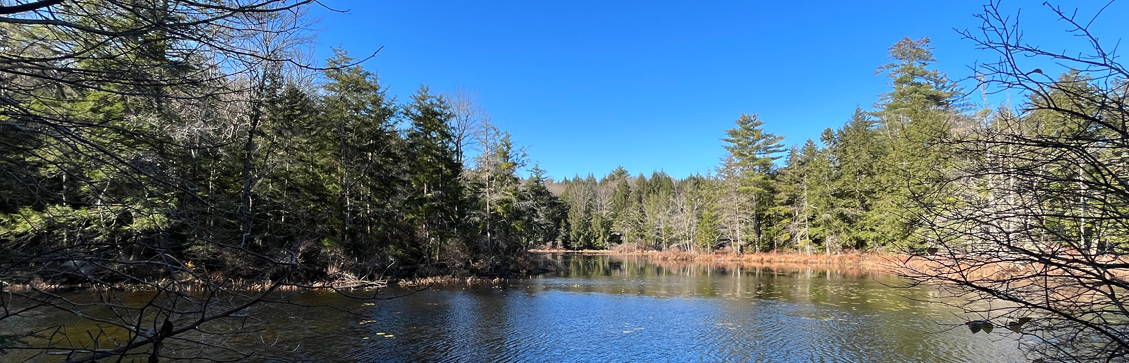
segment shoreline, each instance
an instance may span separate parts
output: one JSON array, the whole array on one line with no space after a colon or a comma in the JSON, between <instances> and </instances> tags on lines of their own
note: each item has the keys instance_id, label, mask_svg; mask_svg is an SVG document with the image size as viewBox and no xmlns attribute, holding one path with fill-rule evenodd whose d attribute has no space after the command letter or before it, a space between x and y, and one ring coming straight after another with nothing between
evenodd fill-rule
<instances>
[{"instance_id":1,"label":"shoreline","mask_svg":"<svg viewBox=\"0 0 1129 363\"><path fill-rule=\"evenodd\" d=\"M904 261L906 255L856 252L833 254L816 254L808 255L796 252L781 253L777 252L736 253L715 253L707 254L670 251L567 250L562 249L535 249L527 251L530 255L568 254L575 255L629 257L642 257L655 264L685 264L689 263L759 265L777 265L793 267L832 267L884 273L895 273L905 268L899 260ZM297 291L376 290L390 287L415 288L426 286L477 285L481 284L496 285L513 277L502 277L495 275L454 274L448 275L421 276L372 280L363 280L352 278L340 278L304 283L286 283L275 287L276 291L292 292ZM70 285L37 281L27 284L12 284L1 282L3 291L18 292L83 290L154 291L169 287L171 281L166 279L146 283L97 285L81 284ZM255 292L267 290L275 282L265 281L234 280L220 285L221 290ZM180 287L188 291L203 290L203 285L198 282Z\"/></svg>"},{"instance_id":2,"label":"shoreline","mask_svg":"<svg viewBox=\"0 0 1129 363\"><path fill-rule=\"evenodd\" d=\"M891 254L856 252L832 254L813 254L809 255L797 252L763 252L738 254L732 253L714 253L708 254L649 250L642 251L591 250L536 249L527 251L532 254L566 254L589 255L628 256L640 256L654 262L718 263L763 264L774 264L808 266L836 266L862 268L879 272L893 273L897 271L907 256L902 254Z\"/></svg>"}]
</instances>

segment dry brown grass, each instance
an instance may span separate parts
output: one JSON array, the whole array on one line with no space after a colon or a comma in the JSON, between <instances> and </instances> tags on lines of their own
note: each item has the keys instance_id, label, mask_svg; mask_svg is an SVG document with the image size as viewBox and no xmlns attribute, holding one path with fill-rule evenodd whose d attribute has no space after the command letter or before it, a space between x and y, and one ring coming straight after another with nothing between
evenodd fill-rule
<instances>
[{"instance_id":1,"label":"dry brown grass","mask_svg":"<svg viewBox=\"0 0 1129 363\"><path fill-rule=\"evenodd\" d=\"M609 250L594 250L590 249L580 250L558 249L548 248L550 249L532 249L527 252L532 253L538 254L549 253L557 253L580 254L603 255L615 254L615 251Z\"/></svg>"},{"instance_id":2,"label":"dry brown grass","mask_svg":"<svg viewBox=\"0 0 1129 363\"><path fill-rule=\"evenodd\" d=\"M858 252L835 254L817 254L765 252L740 254L728 252L712 253L708 254L684 252L676 249L661 251L645 251L634 249L619 249L615 250L532 250L533 253L563 253L607 255L628 255L643 256L653 261L702 262L720 262L759 265L831 266L843 266L868 269L884 272L893 272L907 260L906 256L894 254L862 253ZM916 263L912 259L909 263Z\"/></svg>"},{"instance_id":3,"label":"dry brown grass","mask_svg":"<svg viewBox=\"0 0 1129 363\"><path fill-rule=\"evenodd\" d=\"M883 270L855 265L835 265L827 264L823 265L811 264L766 262L747 262L734 260L698 261L658 260L649 260L651 264L673 271L678 271L689 266L713 268L723 268L729 270L740 270L763 269L785 274L796 273L804 273L812 271L825 272L829 275L852 277L864 277L879 274L889 273Z\"/></svg>"},{"instance_id":4,"label":"dry brown grass","mask_svg":"<svg viewBox=\"0 0 1129 363\"><path fill-rule=\"evenodd\" d=\"M956 280L964 280L982 282L1008 283L1019 286L1032 283L1027 280L1051 277L1050 279L1079 277L1085 279L1106 274L1111 278L1125 280L1129 279L1129 270L1118 268L1098 268L1102 266L1113 266L1129 264L1129 258L1114 256L1084 256L1075 252L1065 251L1048 258L1058 258L1058 264L1042 264L1029 259L1006 261L994 261L980 257L923 256L898 260L893 265L912 276ZM1093 271L1093 276L1083 271Z\"/></svg>"}]
</instances>

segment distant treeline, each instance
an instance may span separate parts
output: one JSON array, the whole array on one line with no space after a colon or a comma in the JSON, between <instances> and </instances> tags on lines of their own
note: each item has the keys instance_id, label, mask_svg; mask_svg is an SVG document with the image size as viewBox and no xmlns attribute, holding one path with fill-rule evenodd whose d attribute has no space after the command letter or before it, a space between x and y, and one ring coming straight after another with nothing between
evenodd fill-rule
<instances>
[{"instance_id":1,"label":"distant treeline","mask_svg":"<svg viewBox=\"0 0 1129 363\"><path fill-rule=\"evenodd\" d=\"M711 173L678 180L660 171L635 177L621 167L598 179L592 175L549 183L548 187L569 206L558 247L573 249L602 249L625 243L656 249L678 248L685 251L706 252L724 249L742 252L769 251L791 251L829 253L847 250L921 250L932 244L928 233L922 229L926 208L958 202L955 196L964 193L995 193L978 190L991 185L957 187L946 183L960 165L993 162L959 147L1005 132L1069 135L1086 131L1080 122L1048 112L1033 112L1018 118L1004 106L997 112L962 101L962 93L946 75L928 67L934 61L928 39L913 40L906 38L889 48L889 63L878 68L888 76L893 89L881 95L874 111L856 110L842 127L824 130L818 142L811 140L786 150L780 136L763 131L759 116L742 114L723 139L728 154ZM1069 90L1085 93L1094 90L1088 77L1073 71L1060 77L1051 95L1083 99ZM1051 221L1066 231L1079 231L1078 221L1067 218ZM1048 208L1078 209L1077 201L1051 199ZM1022 108L1027 109L1055 100L1032 98ZM1033 158L1053 162L1054 155L1026 155ZM1050 167L1046 173L1064 172ZM1024 124L1024 130L1009 129Z\"/></svg>"}]
</instances>

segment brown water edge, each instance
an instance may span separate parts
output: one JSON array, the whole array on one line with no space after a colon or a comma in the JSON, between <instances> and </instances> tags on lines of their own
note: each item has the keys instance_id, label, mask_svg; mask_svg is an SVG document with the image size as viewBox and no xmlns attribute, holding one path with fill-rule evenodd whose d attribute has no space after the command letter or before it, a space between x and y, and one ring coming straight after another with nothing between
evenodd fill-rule
<instances>
[{"instance_id":1,"label":"brown water edge","mask_svg":"<svg viewBox=\"0 0 1129 363\"><path fill-rule=\"evenodd\" d=\"M897 274L901 272L930 270L932 266L926 261L901 254L892 254L853 252L832 254L807 254L795 252L723 253L700 254L679 251L599 250L535 249L508 262L512 265L499 272L482 272L469 269L449 270L422 268L417 270L418 275L398 278L361 279L346 273L336 273L319 281L299 283L283 283L275 286L276 281L262 280L228 279L213 273L206 282L199 279L176 280L166 279L141 283L118 283L106 285L52 283L37 279L28 284L4 284L0 290L11 292L95 290L140 291L157 291L176 285L179 290L187 292L221 289L230 291L261 292L273 289L280 292L377 290L392 286L415 288L431 286L474 285L499 285L511 278L537 275L553 271L536 265L537 257L551 254L602 255L617 257L641 257L658 266L673 269L689 264L723 267L760 267L783 271L796 271L813 268L832 269L847 275L858 276L874 273Z\"/></svg>"},{"instance_id":2,"label":"brown water edge","mask_svg":"<svg viewBox=\"0 0 1129 363\"><path fill-rule=\"evenodd\" d=\"M729 254L694 254L682 252L637 251L631 252L608 250L557 250L537 249L530 251L524 260L525 264L533 263L530 258L550 260L553 255L572 255L609 256L614 259L643 258L649 263L670 270L677 270L693 265L708 268L765 268L780 272L793 272L813 269L834 272L839 275L857 277L875 274L892 274L903 264L905 256L900 255L868 253L853 253L829 255L813 255L809 256L798 253L764 253L739 255ZM483 276L464 276L456 275L419 277L397 280L392 283L405 288L460 285L471 286L499 286L514 278L523 278L554 271L550 269L526 268L526 273L508 275L503 277Z\"/></svg>"},{"instance_id":3,"label":"brown water edge","mask_svg":"<svg viewBox=\"0 0 1129 363\"><path fill-rule=\"evenodd\" d=\"M832 254L807 254L799 252L764 252L739 254L731 252L703 253L691 253L674 250L663 251L630 249L592 250L537 249L529 252L537 254L547 254L606 255L615 258L640 257L655 265L667 268L675 268L689 264L703 264L709 266L767 268L779 271L798 271L815 268L840 271L846 275L859 276L870 274L884 274L901 276L912 280L940 282L965 281L978 284L1009 283L1016 286L1035 283L1034 279L1043 278L1049 268L1052 276L1067 276L1055 273L1059 268L1035 263L1019 264L1009 261L986 261L975 257L964 260L938 255L913 255L902 253L851 252ZM1123 279L1129 279L1129 271L1110 271L1113 275ZM1129 263L1129 259L1108 257L1106 263L1115 260Z\"/></svg>"},{"instance_id":4,"label":"brown water edge","mask_svg":"<svg viewBox=\"0 0 1129 363\"><path fill-rule=\"evenodd\" d=\"M788 269L800 269L814 267L833 267L851 270L856 270L860 272L897 273L907 267L924 267L921 260L902 254L894 254L853 252L833 254L807 254L796 252L764 252L739 254L735 253L716 253L706 254L677 251L583 250L538 249L529 251L536 254L560 254L605 255L622 257L635 256L646 258L649 262L659 265L666 263L691 263L744 265Z\"/></svg>"}]
</instances>

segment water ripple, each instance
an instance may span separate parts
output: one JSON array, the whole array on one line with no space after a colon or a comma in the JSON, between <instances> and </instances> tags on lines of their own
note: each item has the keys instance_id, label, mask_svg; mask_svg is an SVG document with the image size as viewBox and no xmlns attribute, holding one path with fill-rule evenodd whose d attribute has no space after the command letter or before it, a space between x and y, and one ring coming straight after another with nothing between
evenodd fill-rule
<instances>
[{"instance_id":1,"label":"water ripple","mask_svg":"<svg viewBox=\"0 0 1129 363\"><path fill-rule=\"evenodd\" d=\"M276 354L275 361L483 362L926 362L1023 361L1014 337L1005 331L988 336L937 324L955 317L943 308L906 299L904 295L913 291L889 289L870 276L857 278L826 273L783 274L765 270L730 271L681 269L678 273L622 264L618 269L604 266L599 274L537 278L513 282L507 286L442 288L376 304L352 321L340 321L339 313L304 313L285 328L289 349L300 342L301 348Z\"/></svg>"}]
</instances>

